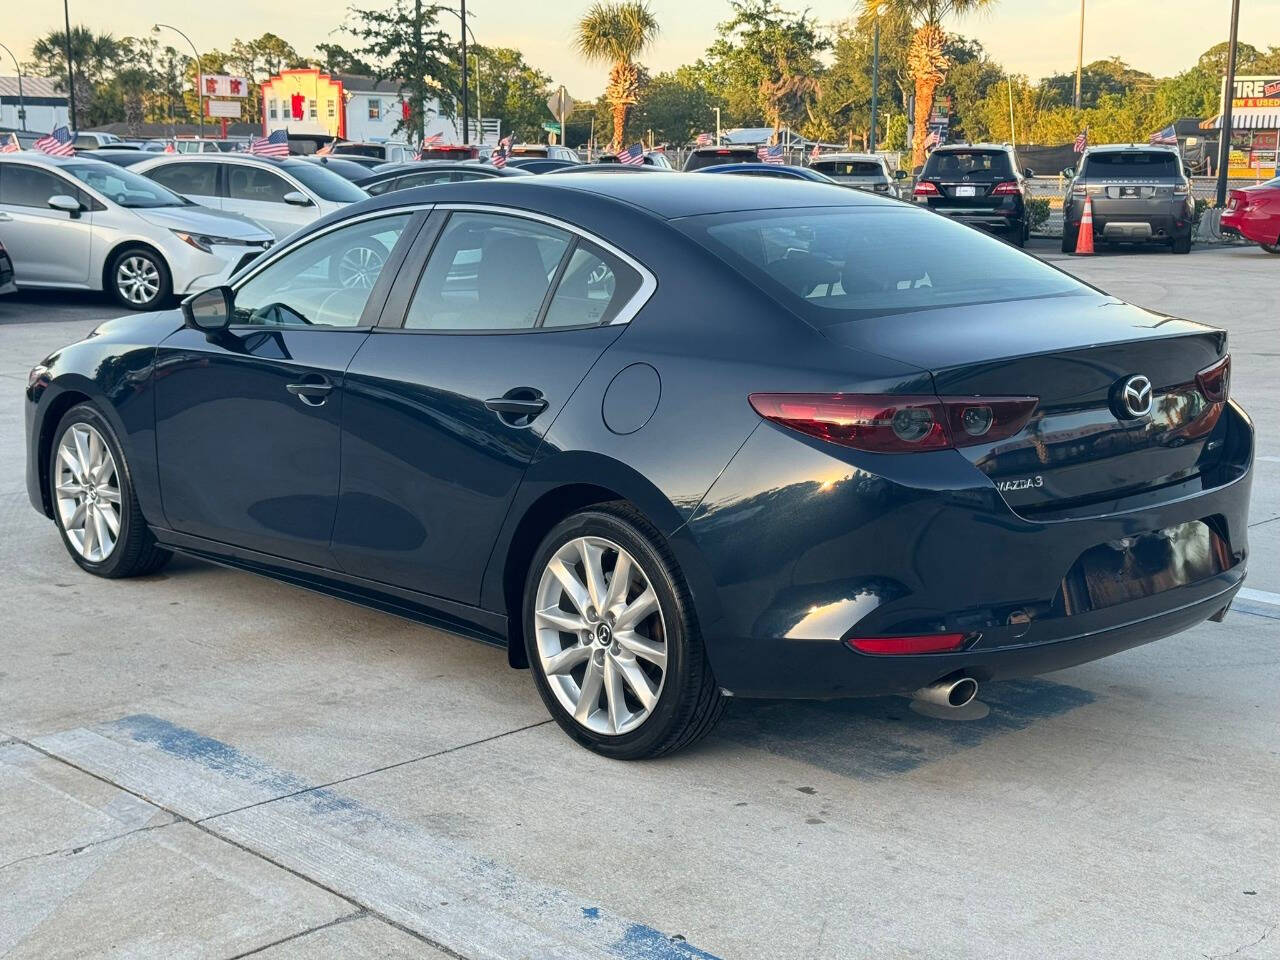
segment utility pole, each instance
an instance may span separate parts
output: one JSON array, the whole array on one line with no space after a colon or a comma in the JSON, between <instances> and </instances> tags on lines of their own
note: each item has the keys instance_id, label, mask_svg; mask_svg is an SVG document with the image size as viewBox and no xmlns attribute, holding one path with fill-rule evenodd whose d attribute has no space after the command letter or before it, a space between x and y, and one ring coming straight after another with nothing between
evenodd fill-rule
<instances>
[{"instance_id":1,"label":"utility pole","mask_svg":"<svg viewBox=\"0 0 1280 960\"><path fill-rule=\"evenodd\" d=\"M1232 0L1227 67L1227 73L1223 90L1223 96L1216 191L1216 205L1220 208L1224 206L1226 201L1229 162L1233 125L1232 113L1236 64L1239 8L1239 0Z\"/></svg>"},{"instance_id":2,"label":"utility pole","mask_svg":"<svg viewBox=\"0 0 1280 960\"><path fill-rule=\"evenodd\" d=\"M462 138L464 146L469 142L469 116L468 93L468 82L466 0L460 0L461 40L461 80Z\"/></svg>"},{"instance_id":3,"label":"utility pole","mask_svg":"<svg viewBox=\"0 0 1280 960\"><path fill-rule=\"evenodd\" d=\"M720 145L721 139L721 108L717 106L713 108L716 116L716 146Z\"/></svg>"},{"instance_id":4,"label":"utility pole","mask_svg":"<svg viewBox=\"0 0 1280 960\"><path fill-rule=\"evenodd\" d=\"M879 72L879 57L880 23L877 15L873 38L873 61L871 107L869 146L869 152L874 153L876 148L877 140L878 88Z\"/></svg>"},{"instance_id":5,"label":"utility pole","mask_svg":"<svg viewBox=\"0 0 1280 960\"><path fill-rule=\"evenodd\" d=\"M157 23L153 27L153 32L158 32L162 27L173 31L186 40L191 47L195 59L196 75L197 109L199 125L199 138L204 139L204 111L203 82L202 68L199 53L191 39L179 29L171 25Z\"/></svg>"},{"instance_id":6,"label":"utility pole","mask_svg":"<svg viewBox=\"0 0 1280 960\"><path fill-rule=\"evenodd\" d=\"M69 125L70 131L74 133L77 129L72 45L69 15L68 0L64 0L64 16L68 82L70 121Z\"/></svg>"},{"instance_id":7,"label":"utility pole","mask_svg":"<svg viewBox=\"0 0 1280 960\"><path fill-rule=\"evenodd\" d=\"M1075 80L1074 99L1074 108L1077 110L1081 109L1082 99L1081 93L1082 75L1085 8L1085 0L1081 0L1080 10L1077 67Z\"/></svg>"},{"instance_id":8,"label":"utility pole","mask_svg":"<svg viewBox=\"0 0 1280 960\"><path fill-rule=\"evenodd\" d=\"M19 102L18 111L18 115L23 132L27 131L25 104L23 89L22 74L21 66L16 57L6 46L0 43L0 49L9 55L14 61L17 73L18 93Z\"/></svg>"}]
</instances>

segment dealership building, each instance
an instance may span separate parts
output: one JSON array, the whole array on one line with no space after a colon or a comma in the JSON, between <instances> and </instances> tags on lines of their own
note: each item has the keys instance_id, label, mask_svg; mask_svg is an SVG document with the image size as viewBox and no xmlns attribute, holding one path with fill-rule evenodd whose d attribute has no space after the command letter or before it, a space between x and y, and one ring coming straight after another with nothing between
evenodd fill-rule
<instances>
[{"instance_id":1,"label":"dealership building","mask_svg":"<svg viewBox=\"0 0 1280 960\"><path fill-rule=\"evenodd\" d=\"M1232 114L1230 145L1229 177L1243 179L1270 179L1277 174L1277 153L1280 137L1280 75L1235 76L1231 102ZM1200 126L1205 130L1222 131L1222 114L1226 105L1226 81L1224 76L1218 115L1203 122Z\"/></svg>"}]
</instances>

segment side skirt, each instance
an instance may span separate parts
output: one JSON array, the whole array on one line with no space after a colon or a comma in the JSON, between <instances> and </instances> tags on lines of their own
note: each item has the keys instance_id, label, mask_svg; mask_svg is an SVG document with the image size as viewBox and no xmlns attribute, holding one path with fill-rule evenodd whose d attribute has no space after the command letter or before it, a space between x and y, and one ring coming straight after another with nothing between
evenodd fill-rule
<instances>
[{"instance_id":1,"label":"side skirt","mask_svg":"<svg viewBox=\"0 0 1280 960\"><path fill-rule=\"evenodd\" d=\"M152 525L151 530L159 543L177 553L295 585L312 591L505 648L507 644L507 619L504 615L422 593L286 559Z\"/></svg>"}]
</instances>

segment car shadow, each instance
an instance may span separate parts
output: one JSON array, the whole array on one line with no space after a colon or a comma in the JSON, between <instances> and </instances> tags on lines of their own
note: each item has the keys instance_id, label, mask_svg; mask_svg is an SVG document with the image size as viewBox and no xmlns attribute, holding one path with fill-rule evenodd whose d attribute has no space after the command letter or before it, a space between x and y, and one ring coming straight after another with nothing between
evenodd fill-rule
<instances>
[{"instance_id":1,"label":"car shadow","mask_svg":"<svg viewBox=\"0 0 1280 960\"><path fill-rule=\"evenodd\" d=\"M1039 678L993 683L981 688L980 697L987 710L965 711L966 719L944 719L918 713L906 697L885 697L827 701L732 700L711 741L726 740L812 765L849 778L876 779L904 774L931 762L952 756L956 751L976 747L993 738L1028 728L1038 721L1061 715L1093 702L1096 696L1088 690Z\"/></svg>"}]
</instances>

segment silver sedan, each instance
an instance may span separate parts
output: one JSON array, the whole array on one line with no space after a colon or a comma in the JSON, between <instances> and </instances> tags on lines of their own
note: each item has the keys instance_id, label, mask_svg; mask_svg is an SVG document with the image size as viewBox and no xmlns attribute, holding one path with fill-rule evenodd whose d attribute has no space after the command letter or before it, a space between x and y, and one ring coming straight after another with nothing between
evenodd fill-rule
<instances>
[{"instance_id":1,"label":"silver sedan","mask_svg":"<svg viewBox=\"0 0 1280 960\"><path fill-rule=\"evenodd\" d=\"M52 157L32 150L0 155L0 240L13 262L14 280L19 288L64 288L108 291L124 307L141 310L162 308L172 297L222 284L242 265L273 245L273 234L249 218L197 205L122 167L83 157Z\"/></svg>"}]
</instances>

